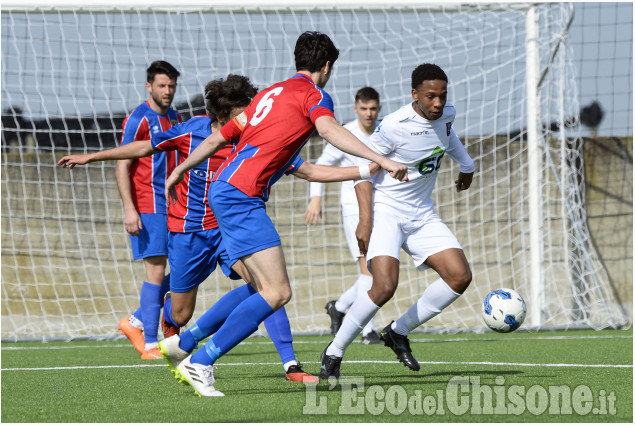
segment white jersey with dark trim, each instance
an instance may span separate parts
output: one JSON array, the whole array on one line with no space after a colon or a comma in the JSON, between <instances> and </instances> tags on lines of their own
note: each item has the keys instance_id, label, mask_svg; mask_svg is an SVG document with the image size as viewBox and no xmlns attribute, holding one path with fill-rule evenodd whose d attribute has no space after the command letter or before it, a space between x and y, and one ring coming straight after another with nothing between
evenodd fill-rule
<instances>
[{"instance_id":1,"label":"white jersey with dark trim","mask_svg":"<svg viewBox=\"0 0 635 425\"><path fill-rule=\"evenodd\" d=\"M435 120L427 120L418 114L410 103L384 118L368 141L370 148L392 160L407 165L409 182L401 182L393 178L383 169L374 179L374 204L386 204L409 216L420 216L433 210L433 204L431 196L443 158L446 154L460 164L461 172L469 173L474 171L474 164L452 128L455 115L455 108L447 102L442 116Z\"/></svg>"}]
</instances>

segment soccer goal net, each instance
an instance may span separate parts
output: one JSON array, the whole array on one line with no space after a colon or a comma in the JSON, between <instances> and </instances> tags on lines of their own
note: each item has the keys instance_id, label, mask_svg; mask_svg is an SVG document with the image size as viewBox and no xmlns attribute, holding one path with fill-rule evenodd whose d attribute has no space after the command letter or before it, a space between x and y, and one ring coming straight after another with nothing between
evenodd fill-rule
<instances>
[{"instance_id":1,"label":"soccer goal net","mask_svg":"<svg viewBox=\"0 0 635 425\"><path fill-rule=\"evenodd\" d=\"M294 2L294 6L248 1L235 5L190 1L188 6L161 1L129 3L116 0L95 6L73 1L34 5L24 2L2 2L2 45L2 339L116 337L118 320L136 310L144 265L132 261L112 161L67 169L54 166L62 154L88 152L118 146L122 119L146 98L145 69L153 60L165 59L181 71L174 106L185 118L202 113L202 89L208 81L231 73L247 75L260 89L294 75L293 47L299 34L309 29L328 33L341 52L326 89L334 100L336 118L343 123L356 119L352 109L354 93L363 86L373 86L381 95L382 115L411 102L410 75L415 66L428 61L442 66L449 78L449 100L458 110L453 127L476 162L474 181L469 191L457 193L452 185L459 168L450 160L444 161L433 197L437 212L462 243L473 272L473 282L462 298L422 328L450 332L485 329L481 319L482 300L489 291L503 287L514 288L528 301L527 328L618 327L629 323L591 246L586 225L582 144L577 128L579 107L567 31L573 15L572 4L422 4L418 2ZM323 306L353 285L359 266L350 258L343 233L337 184L326 185L322 221L309 228L304 222L309 183L287 176L275 185L267 208L281 235L294 295L287 307L293 332L327 333L329 322ZM399 288L394 298L382 308L376 320L379 327L402 315L436 277L434 272L418 272L404 254L401 263ZM218 270L201 286L194 320L233 285ZM305 160L316 161L325 142L313 137L301 154Z\"/></svg>"}]
</instances>

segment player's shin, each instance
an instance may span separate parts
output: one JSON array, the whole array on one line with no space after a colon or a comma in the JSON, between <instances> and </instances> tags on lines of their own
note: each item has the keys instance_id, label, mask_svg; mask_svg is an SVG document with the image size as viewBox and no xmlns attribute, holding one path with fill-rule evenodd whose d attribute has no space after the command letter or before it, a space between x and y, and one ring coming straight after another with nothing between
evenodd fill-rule
<instances>
[{"instance_id":1,"label":"player's shin","mask_svg":"<svg viewBox=\"0 0 635 425\"><path fill-rule=\"evenodd\" d=\"M327 350L326 355L333 356L342 357L346 349L380 308L370 298L367 293L362 293L356 300L351 307L344 319L341 326L332 343Z\"/></svg>"},{"instance_id":2,"label":"player's shin","mask_svg":"<svg viewBox=\"0 0 635 425\"><path fill-rule=\"evenodd\" d=\"M428 286L420 298L409 309L406 313L394 322L392 329L397 333L401 335L408 335L412 330L431 319L452 303L462 294L455 293L442 279L438 279Z\"/></svg>"},{"instance_id":3,"label":"player's shin","mask_svg":"<svg viewBox=\"0 0 635 425\"><path fill-rule=\"evenodd\" d=\"M296 359L292 344L293 340L288 317L285 308L283 306L263 321L268 334L274 344L283 364L288 364L288 363L296 360Z\"/></svg>"},{"instance_id":4,"label":"player's shin","mask_svg":"<svg viewBox=\"0 0 635 425\"><path fill-rule=\"evenodd\" d=\"M258 325L274 312L265 299L257 292L237 306L218 331L206 345L204 350L200 350L192 356L192 362L207 365L213 364L218 358L230 350L258 329Z\"/></svg>"},{"instance_id":5,"label":"player's shin","mask_svg":"<svg viewBox=\"0 0 635 425\"><path fill-rule=\"evenodd\" d=\"M230 291L222 297L196 321L195 325L181 335L180 349L190 352L198 346L198 342L218 331L225 321L238 305L255 293L255 289L248 283ZM195 329L195 332L190 331Z\"/></svg>"}]
</instances>

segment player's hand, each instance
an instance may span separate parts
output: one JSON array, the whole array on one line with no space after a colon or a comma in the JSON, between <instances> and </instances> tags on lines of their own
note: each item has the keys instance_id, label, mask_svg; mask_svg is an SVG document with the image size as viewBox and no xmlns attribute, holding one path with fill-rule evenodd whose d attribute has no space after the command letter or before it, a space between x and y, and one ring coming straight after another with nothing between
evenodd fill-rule
<instances>
[{"instance_id":1,"label":"player's hand","mask_svg":"<svg viewBox=\"0 0 635 425\"><path fill-rule=\"evenodd\" d=\"M407 173L408 171L407 166L396 162L386 158L381 165L382 168L389 172L390 175L394 178L401 181L408 181L408 177Z\"/></svg>"},{"instance_id":2,"label":"player's hand","mask_svg":"<svg viewBox=\"0 0 635 425\"><path fill-rule=\"evenodd\" d=\"M357 239L360 252L361 255L366 256L367 254L370 237L372 230L372 223L366 223L361 220L358 224L355 234Z\"/></svg>"},{"instance_id":3,"label":"player's hand","mask_svg":"<svg viewBox=\"0 0 635 425\"><path fill-rule=\"evenodd\" d=\"M176 204L178 201L178 196L176 190L176 185L181 182L184 178L184 173L178 172L176 168L166 180L165 187L165 193L166 199L168 204L173 203L171 204Z\"/></svg>"},{"instance_id":4,"label":"player's hand","mask_svg":"<svg viewBox=\"0 0 635 425\"><path fill-rule=\"evenodd\" d=\"M321 196L313 196L310 200L309 204L305 212L305 223L308 225L317 225L318 221L322 216L321 203Z\"/></svg>"},{"instance_id":5,"label":"player's hand","mask_svg":"<svg viewBox=\"0 0 635 425\"><path fill-rule=\"evenodd\" d=\"M380 165L374 162L370 162L372 163L368 164L370 171L371 176L375 176L381 169L381 167Z\"/></svg>"},{"instance_id":6,"label":"player's hand","mask_svg":"<svg viewBox=\"0 0 635 425\"><path fill-rule=\"evenodd\" d=\"M135 208L129 208L131 209L126 209L124 223L126 231L130 234L135 236L139 236L140 234L139 230L143 227L142 224L141 219L138 213Z\"/></svg>"},{"instance_id":7,"label":"player's hand","mask_svg":"<svg viewBox=\"0 0 635 425\"><path fill-rule=\"evenodd\" d=\"M82 155L68 155L61 158L57 163L57 165L62 167L71 169L76 165L83 165L91 162L89 154L84 154Z\"/></svg>"},{"instance_id":8,"label":"player's hand","mask_svg":"<svg viewBox=\"0 0 635 425\"><path fill-rule=\"evenodd\" d=\"M461 173L460 171L458 178L455 182L457 192L459 192L463 190L467 190L471 185L474 173Z\"/></svg>"}]
</instances>

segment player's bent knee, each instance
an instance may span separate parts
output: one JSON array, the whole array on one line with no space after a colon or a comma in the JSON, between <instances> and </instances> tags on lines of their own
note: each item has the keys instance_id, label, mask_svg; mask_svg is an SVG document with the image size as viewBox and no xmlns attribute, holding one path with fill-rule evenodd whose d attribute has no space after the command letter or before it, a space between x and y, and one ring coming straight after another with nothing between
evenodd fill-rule
<instances>
[{"instance_id":1,"label":"player's bent knee","mask_svg":"<svg viewBox=\"0 0 635 425\"><path fill-rule=\"evenodd\" d=\"M180 327L184 327L189 321L192 317L193 315L193 311L186 310L182 310L176 311L173 306L172 314L171 314L173 322L178 326Z\"/></svg>"},{"instance_id":2,"label":"player's bent knee","mask_svg":"<svg viewBox=\"0 0 635 425\"><path fill-rule=\"evenodd\" d=\"M382 283L374 281L371 289L368 293L369 297L377 306L381 307L391 299L395 292L397 285L390 283Z\"/></svg>"},{"instance_id":3,"label":"player's bent knee","mask_svg":"<svg viewBox=\"0 0 635 425\"><path fill-rule=\"evenodd\" d=\"M472 280L472 274L470 269L466 269L463 273L459 274L460 275L453 276L450 282L446 282L451 289L455 292L459 294L464 293L469 286Z\"/></svg>"}]
</instances>

